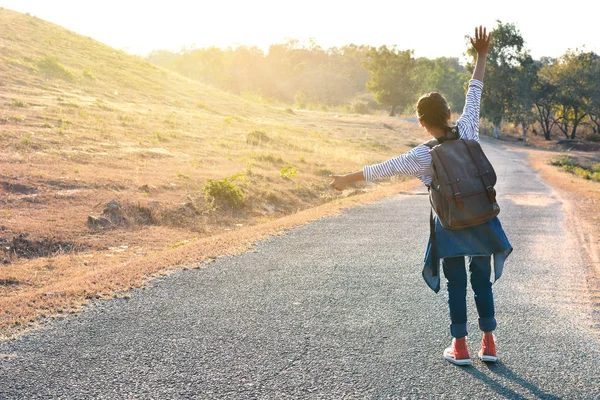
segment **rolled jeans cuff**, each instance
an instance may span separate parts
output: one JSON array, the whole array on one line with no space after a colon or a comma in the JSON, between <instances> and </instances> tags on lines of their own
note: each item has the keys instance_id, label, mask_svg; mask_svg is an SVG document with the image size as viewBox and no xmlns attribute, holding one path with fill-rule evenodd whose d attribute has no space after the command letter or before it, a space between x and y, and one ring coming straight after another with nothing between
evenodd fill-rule
<instances>
[{"instance_id":1,"label":"rolled jeans cuff","mask_svg":"<svg viewBox=\"0 0 600 400\"><path fill-rule=\"evenodd\" d=\"M458 324L451 324L450 327L450 332L452 337L457 339L460 338L467 336L467 324L465 323L462 323Z\"/></svg>"},{"instance_id":2,"label":"rolled jeans cuff","mask_svg":"<svg viewBox=\"0 0 600 400\"><path fill-rule=\"evenodd\" d=\"M484 332L490 332L495 330L497 326L497 323L495 317L490 317L486 318L479 318L478 321L480 330Z\"/></svg>"}]
</instances>

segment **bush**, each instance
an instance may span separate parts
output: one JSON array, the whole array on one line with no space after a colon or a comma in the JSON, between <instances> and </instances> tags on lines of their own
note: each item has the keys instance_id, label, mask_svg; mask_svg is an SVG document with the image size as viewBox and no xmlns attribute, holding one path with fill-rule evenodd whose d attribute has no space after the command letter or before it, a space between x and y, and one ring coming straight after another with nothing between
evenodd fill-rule
<instances>
[{"instance_id":1,"label":"bush","mask_svg":"<svg viewBox=\"0 0 600 400\"><path fill-rule=\"evenodd\" d=\"M575 167L576 163L572 160L568 154L561 154L561 155L557 157L550 160L550 164L556 166L560 166L564 168Z\"/></svg>"},{"instance_id":2,"label":"bush","mask_svg":"<svg viewBox=\"0 0 600 400\"><path fill-rule=\"evenodd\" d=\"M291 179L296 178L297 174L297 173L296 169L292 166L286 166L280 170L280 176L286 179Z\"/></svg>"},{"instance_id":3,"label":"bush","mask_svg":"<svg viewBox=\"0 0 600 400\"><path fill-rule=\"evenodd\" d=\"M257 130L255 130L247 134L246 139L246 143L252 145L260 145L263 143L267 143L271 141L270 137L263 131Z\"/></svg>"},{"instance_id":4,"label":"bush","mask_svg":"<svg viewBox=\"0 0 600 400\"><path fill-rule=\"evenodd\" d=\"M354 101L350 106L350 110L352 113L363 114L370 114L370 108L368 103L367 102L359 101Z\"/></svg>"},{"instance_id":5,"label":"bush","mask_svg":"<svg viewBox=\"0 0 600 400\"><path fill-rule=\"evenodd\" d=\"M590 171L584 168L577 166L569 169L577 175L587 180L591 180L591 176Z\"/></svg>"},{"instance_id":6,"label":"bush","mask_svg":"<svg viewBox=\"0 0 600 400\"><path fill-rule=\"evenodd\" d=\"M95 79L95 78L94 74L91 71L86 69L87 70L83 70L82 75L87 79L91 79L91 80Z\"/></svg>"},{"instance_id":7,"label":"bush","mask_svg":"<svg viewBox=\"0 0 600 400\"><path fill-rule=\"evenodd\" d=\"M242 191L234 182L239 179L243 179L243 174L237 174L235 175L218 180L207 179L206 184L203 190L206 198L214 207L215 203L219 205L227 205L235 208L239 208L243 205L244 195Z\"/></svg>"},{"instance_id":8,"label":"bush","mask_svg":"<svg viewBox=\"0 0 600 400\"><path fill-rule=\"evenodd\" d=\"M75 77L74 73L59 62L56 58L52 57L45 57L37 61L37 65L39 69L43 72L49 77L56 78L68 81L74 81Z\"/></svg>"},{"instance_id":9,"label":"bush","mask_svg":"<svg viewBox=\"0 0 600 400\"><path fill-rule=\"evenodd\" d=\"M307 96L304 92L300 90L295 95L295 105L299 108L306 108L307 104L308 97Z\"/></svg>"},{"instance_id":10,"label":"bush","mask_svg":"<svg viewBox=\"0 0 600 400\"><path fill-rule=\"evenodd\" d=\"M9 104L9 106L14 107L18 107L22 108L28 106L21 100L20 100L14 99L16 100L12 100Z\"/></svg>"}]
</instances>

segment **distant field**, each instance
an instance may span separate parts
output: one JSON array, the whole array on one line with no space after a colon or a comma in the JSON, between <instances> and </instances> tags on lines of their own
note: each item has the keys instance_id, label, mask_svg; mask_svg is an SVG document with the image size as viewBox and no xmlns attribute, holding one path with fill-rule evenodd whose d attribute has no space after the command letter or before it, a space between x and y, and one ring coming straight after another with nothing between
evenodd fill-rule
<instances>
[{"instance_id":1,"label":"distant field","mask_svg":"<svg viewBox=\"0 0 600 400\"><path fill-rule=\"evenodd\" d=\"M6 336L46 317L73 311L83 302L140 284L147 275L178 264L215 257L222 249L248 246L247 238L257 238L300 222L276 222L297 214L312 219L349 204L372 201L397 189L388 185L359 185L340 194L328 189L328 175L334 172L349 172L408 150L426 136L413 124L388 117L301 111L281 108L227 94L38 19L2 9L0 13L0 244L0 334Z\"/></svg>"}]
</instances>

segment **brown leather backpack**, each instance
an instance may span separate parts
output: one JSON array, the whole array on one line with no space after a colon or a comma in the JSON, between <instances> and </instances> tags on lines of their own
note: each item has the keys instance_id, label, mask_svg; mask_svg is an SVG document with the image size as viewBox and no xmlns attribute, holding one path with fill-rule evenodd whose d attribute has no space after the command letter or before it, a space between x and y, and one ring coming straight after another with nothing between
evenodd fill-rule
<instances>
[{"instance_id":1,"label":"brown leather backpack","mask_svg":"<svg viewBox=\"0 0 600 400\"><path fill-rule=\"evenodd\" d=\"M451 127L446 137L431 140L425 144L431 148L433 178L429 188L429 196L432 207L444 228L454 230L481 224L490 220L499 214L500 208L496 200L496 192L494 188L496 181L496 174L491 164L477 141L460 139L457 127Z\"/></svg>"}]
</instances>

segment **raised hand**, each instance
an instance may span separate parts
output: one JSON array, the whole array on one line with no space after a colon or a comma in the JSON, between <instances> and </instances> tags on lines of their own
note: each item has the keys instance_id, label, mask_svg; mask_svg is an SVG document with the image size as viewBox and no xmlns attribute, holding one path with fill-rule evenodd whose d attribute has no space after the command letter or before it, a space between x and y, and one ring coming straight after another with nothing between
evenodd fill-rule
<instances>
[{"instance_id":1,"label":"raised hand","mask_svg":"<svg viewBox=\"0 0 600 400\"><path fill-rule=\"evenodd\" d=\"M479 55L487 55L489 49L491 34L487 34L485 27L480 26L475 28L475 38L471 37L470 40L472 45Z\"/></svg>"}]
</instances>

